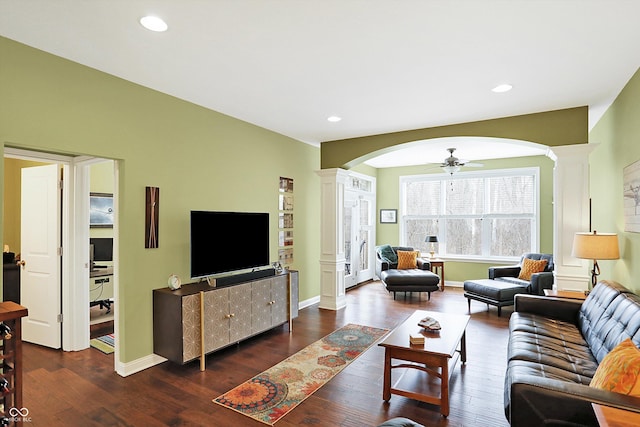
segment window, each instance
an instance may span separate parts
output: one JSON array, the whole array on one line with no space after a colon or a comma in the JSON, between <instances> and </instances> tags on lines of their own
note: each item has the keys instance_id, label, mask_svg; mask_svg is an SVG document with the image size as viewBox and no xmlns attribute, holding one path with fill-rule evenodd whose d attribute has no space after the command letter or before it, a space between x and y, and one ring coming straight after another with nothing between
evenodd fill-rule
<instances>
[{"instance_id":1,"label":"window","mask_svg":"<svg viewBox=\"0 0 640 427\"><path fill-rule=\"evenodd\" d=\"M424 242L427 235L438 235L437 254L449 257L488 259L507 259L520 256L523 252L536 252L538 247L539 201L539 168L525 168L476 172L466 172L449 175L445 174L406 176L400 178L401 213L400 218L402 244L415 247L424 252L429 252L428 243Z\"/></svg>"}]
</instances>

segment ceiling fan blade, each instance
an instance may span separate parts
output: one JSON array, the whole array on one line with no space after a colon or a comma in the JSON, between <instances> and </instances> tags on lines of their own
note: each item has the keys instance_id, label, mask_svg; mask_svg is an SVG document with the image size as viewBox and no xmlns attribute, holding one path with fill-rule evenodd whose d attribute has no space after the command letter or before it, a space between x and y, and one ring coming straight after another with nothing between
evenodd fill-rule
<instances>
[{"instance_id":1,"label":"ceiling fan blade","mask_svg":"<svg viewBox=\"0 0 640 427\"><path fill-rule=\"evenodd\" d=\"M428 171L431 170L441 169L444 166L440 164L428 164L425 166L427 166L424 170Z\"/></svg>"}]
</instances>

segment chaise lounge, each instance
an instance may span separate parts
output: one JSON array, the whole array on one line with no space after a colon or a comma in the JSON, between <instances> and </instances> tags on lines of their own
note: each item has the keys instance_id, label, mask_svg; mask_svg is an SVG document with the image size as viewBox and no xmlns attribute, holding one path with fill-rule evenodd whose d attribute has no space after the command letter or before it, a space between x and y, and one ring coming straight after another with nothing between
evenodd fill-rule
<instances>
[{"instance_id":1,"label":"chaise lounge","mask_svg":"<svg viewBox=\"0 0 640 427\"><path fill-rule=\"evenodd\" d=\"M376 274L384 285L387 291L392 292L395 300L395 292L427 292L429 301L432 292L438 291L440 279L438 275L430 271L430 262L419 257L419 252L410 247L392 247L389 245L376 246Z\"/></svg>"},{"instance_id":2,"label":"chaise lounge","mask_svg":"<svg viewBox=\"0 0 640 427\"><path fill-rule=\"evenodd\" d=\"M476 279L464 281L464 295L467 299L469 312L471 308L471 299L476 300L487 304L496 306L500 317L502 306L510 306L514 304L514 295L523 294L543 295L545 289L552 289L554 281L553 271L554 267L553 256L549 254L531 253L525 253L516 265L489 267L488 272L488 279Z\"/></svg>"}]
</instances>

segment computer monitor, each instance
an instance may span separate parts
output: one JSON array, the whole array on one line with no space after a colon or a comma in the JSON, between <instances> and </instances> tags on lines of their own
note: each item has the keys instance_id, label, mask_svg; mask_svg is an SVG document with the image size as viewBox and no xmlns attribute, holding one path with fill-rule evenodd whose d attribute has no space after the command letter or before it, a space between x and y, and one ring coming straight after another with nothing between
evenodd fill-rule
<instances>
[{"instance_id":1,"label":"computer monitor","mask_svg":"<svg viewBox=\"0 0 640 427\"><path fill-rule=\"evenodd\" d=\"M90 243L93 247L93 257L92 261L103 262L109 262L113 261L113 238L90 238Z\"/></svg>"}]
</instances>

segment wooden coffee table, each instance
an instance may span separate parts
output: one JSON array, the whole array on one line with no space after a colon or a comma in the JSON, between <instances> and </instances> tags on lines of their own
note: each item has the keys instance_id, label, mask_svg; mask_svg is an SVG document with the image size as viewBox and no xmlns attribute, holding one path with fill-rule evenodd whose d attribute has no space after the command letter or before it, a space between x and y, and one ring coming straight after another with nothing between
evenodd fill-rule
<instances>
[{"instance_id":1,"label":"wooden coffee table","mask_svg":"<svg viewBox=\"0 0 640 427\"><path fill-rule=\"evenodd\" d=\"M449 377L458 359L466 363L466 328L471 316L418 310L389 334L379 345L385 348L383 396L383 401L389 401L392 393L428 403L439 405L441 414L446 417L449 415ZM432 387L420 387L430 381L418 381L418 390L411 391L399 388L404 376L409 369L414 369L427 373L429 377L439 378L440 386L439 390L434 394L428 393ZM428 316L435 318L441 324L442 330L433 332L423 330L418 324L421 319ZM421 345L410 345L410 334L422 333L425 337L425 343ZM391 384L391 370L397 368L408 368L392 386ZM392 359L403 362L392 366Z\"/></svg>"}]
</instances>

